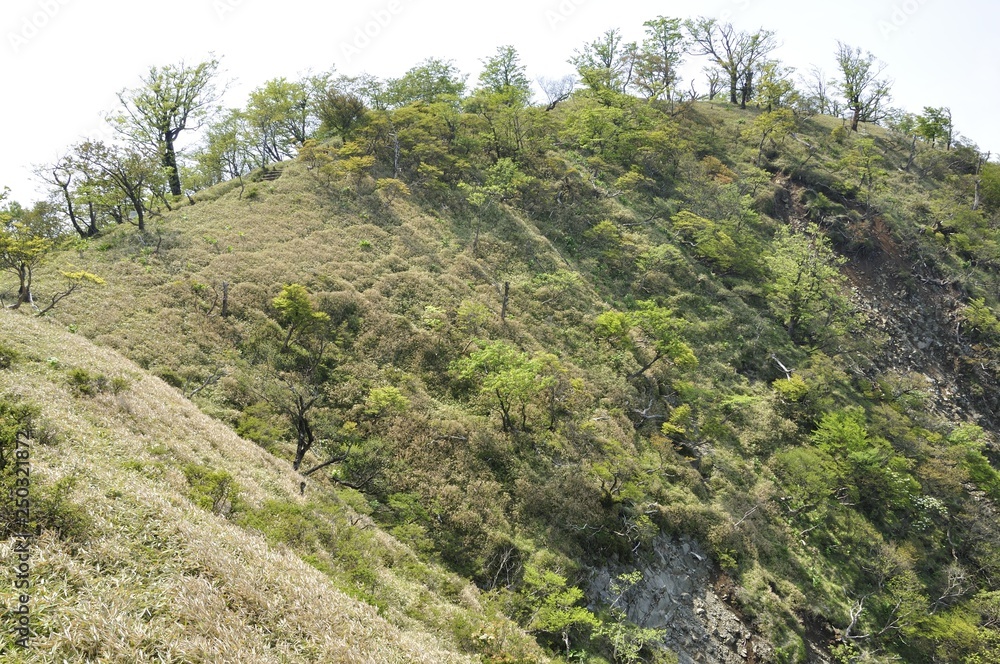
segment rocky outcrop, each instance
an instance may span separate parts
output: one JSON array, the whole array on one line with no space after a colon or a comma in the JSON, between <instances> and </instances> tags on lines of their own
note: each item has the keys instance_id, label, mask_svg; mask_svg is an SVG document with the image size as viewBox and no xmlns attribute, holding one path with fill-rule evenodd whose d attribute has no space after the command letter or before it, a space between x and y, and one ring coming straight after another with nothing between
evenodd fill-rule
<instances>
[{"instance_id":1,"label":"rocky outcrop","mask_svg":"<svg viewBox=\"0 0 1000 664\"><path fill-rule=\"evenodd\" d=\"M720 598L713 588L714 567L708 556L697 543L688 538L678 539L662 536L654 542L652 555L630 567L594 569L589 586L589 596L594 606L611 604L618 596L611 584L621 574L639 570L643 578L621 597L618 606L626 610L630 619L640 626L665 630L663 645L678 654L680 664L740 664L770 662L773 654L767 643L757 637L739 615Z\"/></svg>"}]
</instances>

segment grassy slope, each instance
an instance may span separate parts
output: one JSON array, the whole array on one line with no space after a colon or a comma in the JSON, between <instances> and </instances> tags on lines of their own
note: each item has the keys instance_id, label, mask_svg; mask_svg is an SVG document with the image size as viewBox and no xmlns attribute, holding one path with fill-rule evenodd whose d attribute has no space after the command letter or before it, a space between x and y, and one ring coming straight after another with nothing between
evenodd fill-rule
<instances>
[{"instance_id":1,"label":"grassy slope","mask_svg":"<svg viewBox=\"0 0 1000 664\"><path fill-rule=\"evenodd\" d=\"M72 265L102 275L109 283L61 302L52 318L193 390L219 366L233 373L235 346L249 335L283 283L301 282L321 298L351 303L364 322L343 370L360 384L349 397L356 403L371 385L398 384L413 401L414 440L401 451L407 483L396 490L420 492L455 532L464 524L498 518L510 500L518 523L489 522L484 529L512 531L535 518L530 509L599 518L597 479L620 468L595 468L613 456L601 447L615 444L632 453L645 436L666 465L635 472L668 485L657 497L670 520L711 539L718 550L752 551L758 561L743 569L744 608L759 609L758 622L787 621L787 631L800 630L802 617L815 614L844 628L852 602L841 590L863 576L858 566L868 551L830 555L823 530L788 515L776 452L801 444L820 413L860 402L856 390L845 397L839 392L850 380L840 367L871 366L850 358L891 352L874 333L849 346L833 361L810 358L808 346L793 343L767 311L762 284L731 278L677 240L667 221L643 225L647 214L610 199L580 206L580 219L524 220L507 211L485 228L478 258L470 251L473 226L464 211L418 207L400 199L386 207L374 197L326 189L300 164L289 164L281 180L250 185L242 201L231 184L203 193L200 203L166 215L143 244L131 228L113 228L95 242L60 254L37 278L41 289L55 269ZM450 398L443 372L472 336L511 340L523 349L556 351L596 399L575 404L581 422L565 436L580 447L546 448L543 434L532 441L536 455L495 434L497 422L474 417L468 405ZM633 359L602 350L591 335L593 317L611 303L624 310L637 292L656 295L689 320L701 366L683 377L664 369L656 375L671 408L688 399L705 410L700 420L706 464L696 473L649 424L641 437L631 429L625 407L646 406L646 396L622 377L635 368ZM899 172L908 146L891 144L884 131L872 129L887 159L888 185L879 202L893 211L893 234L911 241L919 228L910 211L927 197L949 195L927 165L928 176ZM815 118L798 136L820 148L812 158L796 140L785 139L777 166L806 172L817 189L841 179L839 161L856 139L832 142L833 119ZM641 279L629 254L614 264L582 234L604 216L622 224L627 249L632 231L643 236L632 248L663 242L677 251ZM712 136L713 151L740 169L752 158L739 134L754 114L701 104L689 129ZM783 400L770 383L783 375L770 359L773 352L806 379L816 395L812 411ZM199 393L200 407L233 423L237 418L225 401L238 389L229 377ZM840 532L859 534L844 549L881 541L862 518L835 505ZM458 330L457 310L466 300L485 304L493 313L478 331ZM914 458L936 460L939 452L914 428L898 435L900 447L911 443ZM564 291L532 282L535 276L560 269L574 271L581 281ZM700 185L707 194L699 209L686 191L669 203L715 219L712 185ZM215 292L224 280L231 284L232 318L219 318ZM878 432L888 431L901 405L887 397L871 407L887 414ZM512 282L510 317L500 325L498 283ZM676 177L683 188L703 176L692 158ZM928 534L926 560L937 566L945 552ZM925 424L939 441L954 425L935 419ZM765 217L761 237L786 222ZM764 186L757 202L765 209L774 190ZM572 193L583 200L591 187L582 181ZM867 225L852 222L851 233L864 236ZM270 449L289 459L289 450L277 444ZM530 461L503 465L519 453ZM952 499L970 503L959 487ZM907 415L920 423L921 405ZM546 235L572 260L564 261ZM447 442L466 435L469 444ZM917 161L933 159L929 149Z\"/></svg>"},{"instance_id":2,"label":"grassy slope","mask_svg":"<svg viewBox=\"0 0 1000 664\"><path fill-rule=\"evenodd\" d=\"M428 633L428 626L403 614L418 615L426 623L456 619L474 623L479 612L475 592L456 579L417 565L409 552L380 532L373 536L384 565L378 568L378 583L396 599L380 615L371 607L339 591L334 582L285 546L270 546L264 538L192 504L191 488L181 468L190 463L227 469L238 483L248 511L274 501L303 505L291 467L202 413L175 390L109 350L17 313L1 312L0 336L22 356L12 369L0 372L0 394L38 405L54 443L32 445L35 486L50 485L65 477L73 478L70 500L88 514L91 528L76 540L63 540L48 532L37 541L32 562L35 586L32 597L36 636L31 654L14 652L15 661L228 661L461 662L470 658L456 653L454 643ZM79 395L66 378L70 367L128 380L128 387L116 394ZM0 544L2 602L11 606L11 541ZM423 578L424 586L389 566L409 566L410 576ZM343 522L328 525L341 538L348 538ZM340 505L345 520L352 510ZM370 528L362 518L356 529Z\"/></svg>"}]
</instances>

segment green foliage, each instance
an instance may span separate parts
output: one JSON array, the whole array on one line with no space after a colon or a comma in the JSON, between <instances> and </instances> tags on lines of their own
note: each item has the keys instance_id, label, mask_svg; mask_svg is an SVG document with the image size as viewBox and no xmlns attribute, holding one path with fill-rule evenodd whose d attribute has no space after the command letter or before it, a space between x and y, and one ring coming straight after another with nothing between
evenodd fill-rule
<instances>
[{"instance_id":1,"label":"green foliage","mask_svg":"<svg viewBox=\"0 0 1000 664\"><path fill-rule=\"evenodd\" d=\"M288 284L282 288L282 292L272 300L272 305L278 312L278 321L287 329L284 345L286 349L294 338L308 335L314 332L330 320L329 315L324 312L316 310L309 298L309 294L306 288L299 284Z\"/></svg>"},{"instance_id":2,"label":"green foliage","mask_svg":"<svg viewBox=\"0 0 1000 664\"><path fill-rule=\"evenodd\" d=\"M743 131L743 138L752 141L758 149L756 161L757 166L761 166L765 145L769 141L773 148L783 142L786 137L796 129L796 117L790 108L777 108L774 110L770 110L756 117L752 123ZM773 102L776 106L781 98Z\"/></svg>"},{"instance_id":3,"label":"green foliage","mask_svg":"<svg viewBox=\"0 0 1000 664\"><path fill-rule=\"evenodd\" d=\"M687 39L683 32L681 19L660 16L644 22L645 38L635 55L635 85L647 99L673 99L673 95L679 76L679 68L683 63L687 48Z\"/></svg>"},{"instance_id":4,"label":"green foliage","mask_svg":"<svg viewBox=\"0 0 1000 664\"><path fill-rule=\"evenodd\" d=\"M847 178L846 187L847 193L862 191L866 194L866 205L870 206L874 195L880 191L885 186L887 173L884 169L880 167L884 160L874 140L870 138L859 138L840 161L840 165Z\"/></svg>"},{"instance_id":5,"label":"green foliage","mask_svg":"<svg viewBox=\"0 0 1000 664\"><path fill-rule=\"evenodd\" d=\"M839 477L850 480L850 496L870 515L883 519L892 519L892 512L901 512L910 508L913 500L920 492L920 486L909 473L909 465L906 460L895 454L887 441L869 435L862 410L849 410L829 413L824 416L811 436L813 444L834 459L840 469Z\"/></svg>"},{"instance_id":6,"label":"green foliage","mask_svg":"<svg viewBox=\"0 0 1000 664\"><path fill-rule=\"evenodd\" d=\"M418 102L429 104L437 102L456 103L465 91L465 76L462 76L451 62L433 58L429 58L406 72L401 78L390 80L386 88L386 98L390 106L399 107Z\"/></svg>"},{"instance_id":7,"label":"green foliage","mask_svg":"<svg viewBox=\"0 0 1000 664\"><path fill-rule=\"evenodd\" d=\"M632 623L623 607L625 595L642 579L641 572L623 573L611 582L611 590L615 597L610 608L608 617L603 619L600 625L595 631L595 635L602 637L609 642L615 661L624 664L631 664L645 660L641 654L644 649L662 640L665 630L641 627Z\"/></svg>"},{"instance_id":8,"label":"green foliage","mask_svg":"<svg viewBox=\"0 0 1000 664\"><path fill-rule=\"evenodd\" d=\"M208 467L196 464L186 464L183 469L184 474L190 486L189 495L192 501L199 506L218 515L229 517L242 511L245 507L240 496L240 487L231 474L224 470L214 470Z\"/></svg>"},{"instance_id":9,"label":"green foliage","mask_svg":"<svg viewBox=\"0 0 1000 664\"><path fill-rule=\"evenodd\" d=\"M772 253L764 258L771 274L771 280L767 286L769 306L786 327L789 335L797 339L823 336L843 328L849 321L849 305L846 295L846 280L837 268L846 261L832 252L827 239L812 225L803 233L793 233L781 228L775 239Z\"/></svg>"},{"instance_id":10,"label":"green foliage","mask_svg":"<svg viewBox=\"0 0 1000 664\"><path fill-rule=\"evenodd\" d=\"M404 412L409 406L409 401L395 386L384 386L371 389L364 403L364 413L375 420L394 413Z\"/></svg>"},{"instance_id":11,"label":"green foliage","mask_svg":"<svg viewBox=\"0 0 1000 664\"><path fill-rule=\"evenodd\" d=\"M0 343L0 370L9 369L19 360L20 354L17 350L5 344Z\"/></svg>"},{"instance_id":12,"label":"green foliage","mask_svg":"<svg viewBox=\"0 0 1000 664\"><path fill-rule=\"evenodd\" d=\"M749 276L759 272L759 252L755 241L746 234L740 233L738 229L715 223L686 210L671 217L674 230L684 239L694 243L696 255L704 258L723 271Z\"/></svg>"},{"instance_id":13,"label":"green foliage","mask_svg":"<svg viewBox=\"0 0 1000 664\"><path fill-rule=\"evenodd\" d=\"M1000 320L987 305L983 298L977 298L969 301L962 310L961 315L971 328L984 337L988 339L1000 339Z\"/></svg>"},{"instance_id":14,"label":"green foliage","mask_svg":"<svg viewBox=\"0 0 1000 664\"><path fill-rule=\"evenodd\" d=\"M923 113L916 117L916 133L925 140L931 143L932 147L936 147L939 141L944 143L945 147L950 149L952 141L953 128L950 108L943 108L924 107Z\"/></svg>"},{"instance_id":15,"label":"green foliage","mask_svg":"<svg viewBox=\"0 0 1000 664\"><path fill-rule=\"evenodd\" d=\"M808 384L798 375L793 375L785 379L777 379L772 384L776 391L784 398L793 402L799 402L808 394L809 388Z\"/></svg>"},{"instance_id":16,"label":"green foliage","mask_svg":"<svg viewBox=\"0 0 1000 664\"><path fill-rule=\"evenodd\" d=\"M989 210L994 211L1000 210L1000 164L988 162L982 165L980 176L980 191L982 202Z\"/></svg>"},{"instance_id":17,"label":"green foliage","mask_svg":"<svg viewBox=\"0 0 1000 664\"><path fill-rule=\"evenodd\" d=\"M21 222L14 222L0 226L0 270L14 275L18 280L18 288L16 305L33 302L32 287L33 272L41 264L52 245L51 240L36 234Z\"/></svg>"},{"instance_id":18,"label":"green foliage","mask_svg":"<svg viewBox=\"0 0 1000 664\"><path fill-rule=\"evenodd\" d=\"M91 396L107 391L110 387L110 381L104 374L94 374L85 369L77 367L69 370L68 375L70 386L77 392L82 395Z\"/></svg>"},{"instance_id":19,"label":"green foliage","mask_svg":"<svg viewBox=\"0 0 1000 664\"><path fill-rule=\"evenodd\" d=\"M837 60L841 75L839 86L847 106L853 112L851 129L857 132L859 122L877 122L883 118L888 110L887 103L891 98L891 81L879 78L886 65L877 60L874 55L838 41Z\"/></svg>"},{"instance_id":20,"label":"green foliage","mask_svg":"<svg viewBox=\"0 0 1000 664\"><path fill-rule=\"evenodd\" d=\"M529 426L529 413L532 406L537 405L542 394L557 382L544 358L539 356L532 357L505 342L499 341L488 344L453 363L450 369L457 378L478 385L480 399L491 404L500 412L503 431L527 430Z\"/></svg>"},{"instance_id":21,"label":"green foliage","mask_svg":"<svg viewBox=\"0 0 1000 664\"><path fill-rule=\"evenodd\" d=\"M353 508L316 501L246 505L225 470L187 466L191 500L288 545L355 597L386 607L384 541L369 530L374 519L423 557L439 559L492 591L464 602L501 605L551 649L572 658L654 661L657 634L630 623L620 597L597 618L588 609L575 570L645 553L661 532L694 536L735 583L733 598L781 662L803 658L820 627L861 636L839 654L857 659L988 661L996 622L989 594L1000 570L1000 540L991 525L1000 491L990 414L1000 326L996 314L1000 172L967 145L945 153L911 141L917 131L933 145L946 142L935 117L895 116L893 129L857 137L833 118L803 114L785 64L768 60L771 32L742 33L717 21L656 18L636 45L611 29L574 57L586 89L545 109L532 106L527 75L513 46L497 49L468 97L462 76L447 62L427 60L392 82L370 77L268 81L246 105L210 124L198 174L204 186L237 178L171 214L161 165L95 145L82 146L58 175L75 210L94 210L104 239L67 248L81 269L116 275L103 292L87 291L59 311L59 322L111 343L178 386L215 374L198 401L277 454L296 444L295 469L308 474L308 491L332 482ZM760 104L748 112L688 99L676 79L681 59L711 47L734 100ZM469 652L498 661L517 659L500 623L458 617L440 619ZM935 337L932 350L899 358L888 339L919 299L919 334ZM163 247L127 231L126 222L154 209L162 213ZM232 315L224 318L201 306L222 277L231 283ZM67 372L74 390L92 395L115 387L92 370ZM862 122L883 115L884 94L847 100ZM982 413L984 431L949 422L956 408ZM11 210L9 220L34 220L41 238L54 239L42 209L34 216ZM299 153L274 186L265 163ZM122 188L141 175L137 211ZM432 614L417 597L402 619ZM874 324L857 325L854 300ZM616 579L619 596L637 581ZM858 65L878 64L849 48ZM111 177L122 164L131 180Z\"/></svg>"},{"instance_id":22,"label":"green foliage","mask_svg":"<svg viewBox=\"0 0 1000 664\"><path fill-rule=\"evenodd\" d=\"M528 562L525 566L520 594L529 614L524 621L527 629L532 632L549 634L557 637L562 641L568 656L572 649L571 635L585 636L600 624L594 614L583 606L584 593L576 586L569 586L567 578L544 564L546 556L544 551L536 554L535 560Z\"/></svg>"},{"instance_id":23,"label":"green foliage","mask_svg":"<svg viewBox=\"0 0 1000 664\"><path fill-rule=\"evenodd\" d=\"M684 327L682 321L674 317L672 311L647 300L638 302L637 309L628 312L608 311L601 314L595 319L595 331L598 337L607 341L624 347L632 352L641 366L631 377L637 377L643 374L660 360L666 358L672 361L675 366L681 369L690 369L698 365L698 361L689 345L682 340L680 334ZM652 359L644 359L649 354L643 350L646 345L650 346L653 353Z\"/></svg>"},{"instance_id":24,"label":"green foliage","mask_svg":"<svg viewBox=\"0 0 1000 664\"><path fill-rule=\"evenodd\" d=\"M37 453L35 446L43 440L40 419L40 409L32 404L22 402L9 396L2 396L0 400L0 497L0 538L7 539L20 534L39 536L45 531L51 531L64 540L85 541L90 533L92 522L85 509L73 502L70 496L77 480L69 475L53 483L43 480L41 475L33 471L32 459ZM14 529L23 521L24 513L17 510L27 500L29 508L25 529Z\"/></svg>"},{"instance_id":25,"label":"green foliage","mask_svg":"<svg viewBox=\"0 0 1000 664\"><path fill-rule=\"evenodd\" d=\"M125 110L113 117L113 123L137 144L158 155L168 178L171 193L176 197L182 193L178 158L175 143L180 133L192 126L196 126L212 112L218 96L212 82L219 66L219 60L208 60L191 67L183 63L161 67L152 67L142 81L142 87L119 92L118 97Z\"/></svg>"}]
</instances>

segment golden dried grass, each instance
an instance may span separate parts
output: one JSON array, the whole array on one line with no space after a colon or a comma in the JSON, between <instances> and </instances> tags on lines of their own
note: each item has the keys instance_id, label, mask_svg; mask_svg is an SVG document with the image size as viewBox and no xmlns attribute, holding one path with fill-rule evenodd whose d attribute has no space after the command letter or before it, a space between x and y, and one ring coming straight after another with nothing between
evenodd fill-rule
<instances>
[{"instance_id":1,"label":"golden dried grass","mask_svg":"<svg viewBox=\"0 0 1000 664\"><path fill-rule=\"evenodd\" d=\"M47 532L34 543L32 607L36 636L29 651L12 651L4 661L47 662L469 662L445 636L428 634L427 625L411 618L415 604L426 606L427 622L446 624L450 616L475 610L475 591L460 583L463 605L451 604L417 579L408 579L387 568L379 568L379 582L390 601L387 618L337 589L333 581L287 548L269 546L265 539L191 504L181 466L190 462L228 470L241 486L244 499L253 506L268 500L299 501L297 476L289 467L202 413L176 390L111 351L18 313L1 312L0 336L25 357L11 370L0 372L0 393L41 405L42 416L60 431L58 444L32 446L35 482L50 482L69 475L77 480L70 499L86 509L94 527L84 543L68 543ZM122 394L73 395L65 373L71 367L126 378L131 384ZM0 543L0 601L10 607L13 579L11 542ZM412 553L378 530L373 541L391 559L416 561ZM426 580L450 578L425 568Z\"/></svg>"}]
</instances>

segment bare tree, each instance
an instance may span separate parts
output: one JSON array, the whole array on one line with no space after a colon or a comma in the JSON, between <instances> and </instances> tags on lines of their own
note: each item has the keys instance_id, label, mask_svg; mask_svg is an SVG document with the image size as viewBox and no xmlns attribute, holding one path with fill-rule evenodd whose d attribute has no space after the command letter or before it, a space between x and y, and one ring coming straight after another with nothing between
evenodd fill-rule
<instances>
[{"instance_id":1,"label":"bare tree","mask_svg":"<svg viewBox=\"0 0 1000 664\"><path fill-rule=\"evenodd\" d=\"M708 98L713 101L722 89L724 72L716 66L711 66L703 69L706 75L706 79L709 86Z\"/></svg>"},{"instance_id":2,"label":"bare tree","mask_svg":"<svg viewBox=\"0 0 1000 664\"><path fill-rule=\"evenodd\" d=\"M805 91L811 102L815 103L815 109L819 114L832 115L839 115L839 106L831 95L831 87L836 85L834 81L827 79L825 72L817 66L811 66L807 76L803 78Z\"/></svg>"},{"instance_id":3,"label":"bare tree","mask_svg":"<svg viewBox=\"0 0 1000 664\"><path fill-rule=\"evenodd\" d=\"M752 33L737 31L731 23L720 24L715 18L700 18L685 21L685 27L695 50L695 54L709 57L729 77L730 102L745 108L747 102L753 94L754 86L754 72L758 64L763 60L778 46L773 31L760 29Z\"/></svg>"},{"instance_id":4,"label":"bare tree","mask_svg":"<svg viewBox=\"0 0 1000 664\"><path fill-rule=\"evenodd\" d=\"M547 103L546 111L551 111L560 103L570 97L575 87L575 77L568 75L559 79L539 78L537 81L547 98Z\"/></svg>"}]
</instances>

